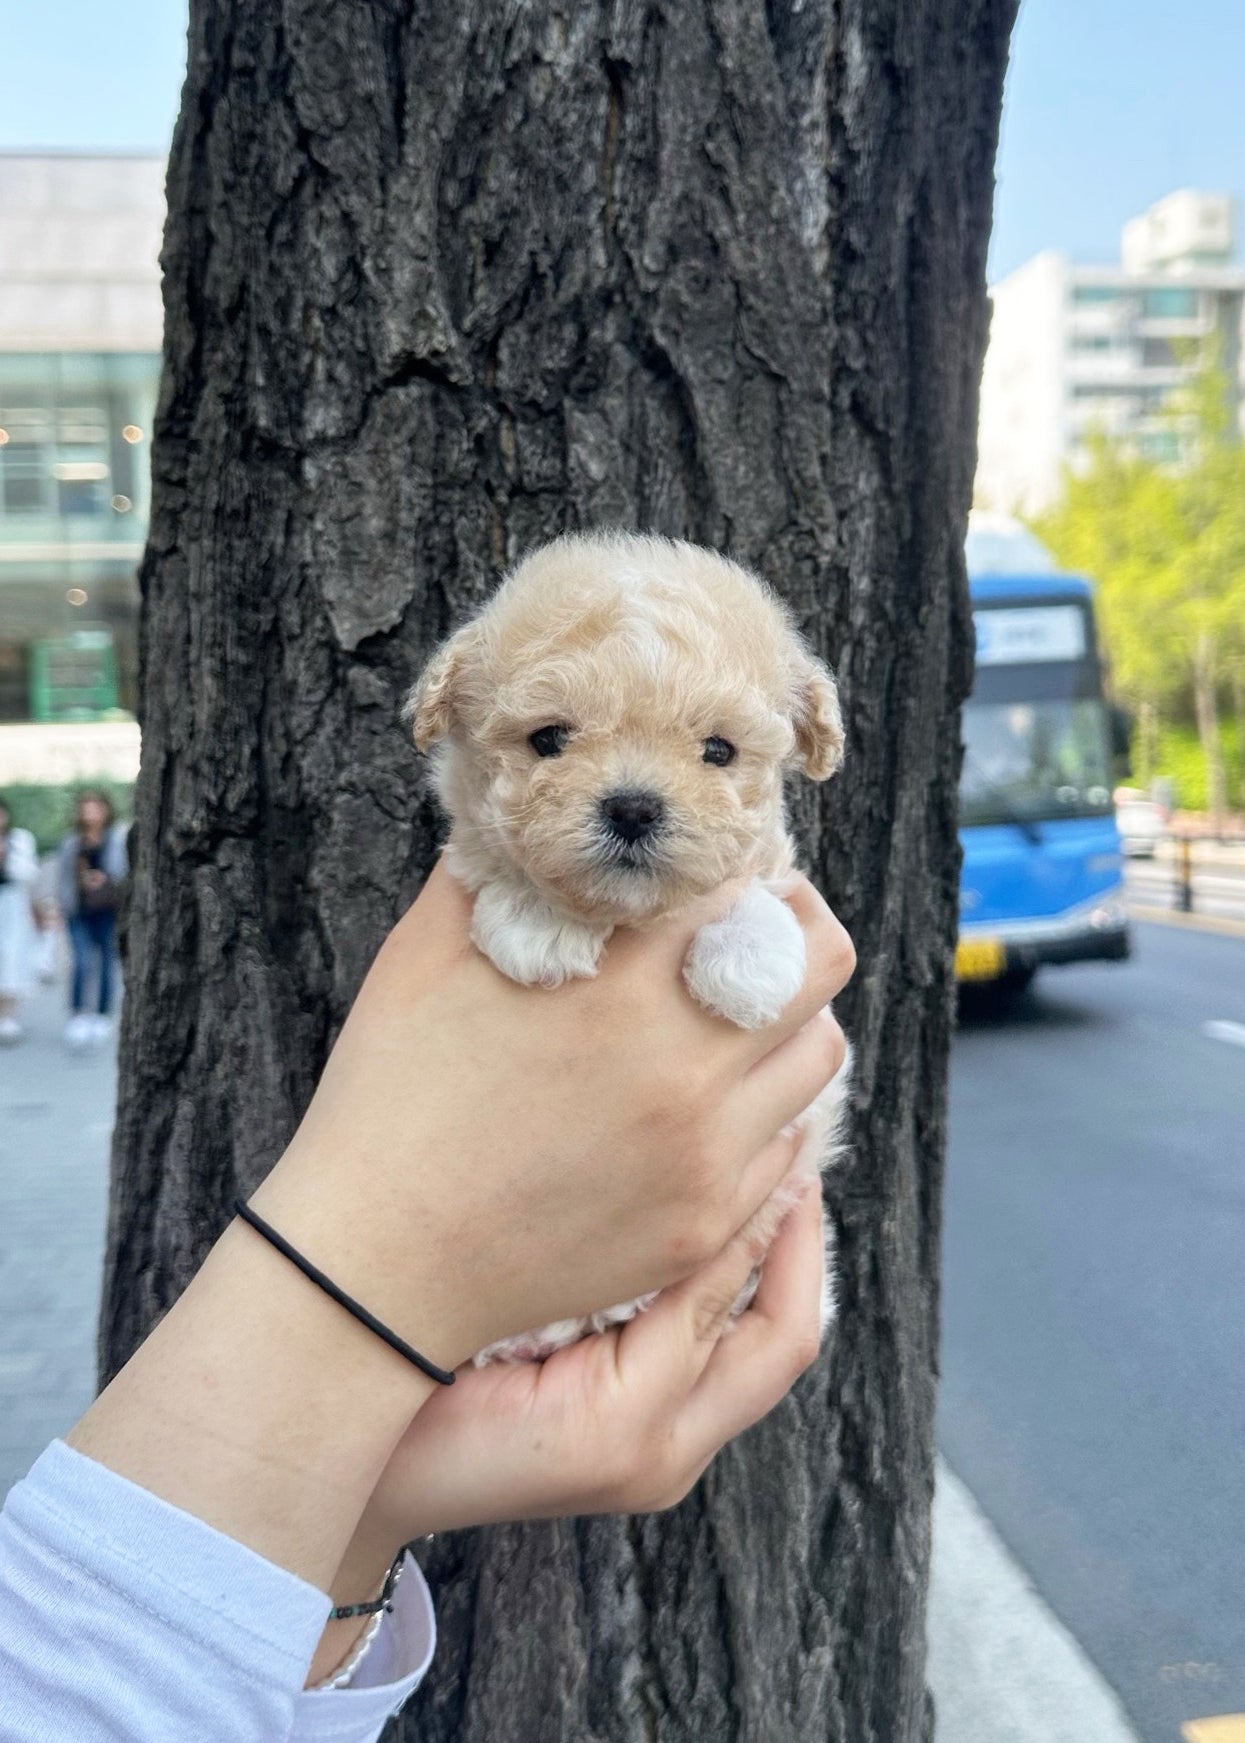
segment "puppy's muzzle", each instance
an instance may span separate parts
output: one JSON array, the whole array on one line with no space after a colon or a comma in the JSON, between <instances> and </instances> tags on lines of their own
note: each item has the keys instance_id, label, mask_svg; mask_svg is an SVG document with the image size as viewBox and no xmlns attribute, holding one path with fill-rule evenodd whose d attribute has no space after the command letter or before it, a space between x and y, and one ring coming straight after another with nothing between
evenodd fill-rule
<instances>
[{"instance_id":1,"label":"puppy's muzzle","mask_svg":"<svg viewBox=\"0 0 1245 1743\"><path fill-rule=\"evenodd\" d=\"M606 795L599 802L599 811L607 836L616 842L632 847L646 844L663 828L665 821L665 805L659 794L638 790L623 790Z\"/></svg>"}]
</instances>

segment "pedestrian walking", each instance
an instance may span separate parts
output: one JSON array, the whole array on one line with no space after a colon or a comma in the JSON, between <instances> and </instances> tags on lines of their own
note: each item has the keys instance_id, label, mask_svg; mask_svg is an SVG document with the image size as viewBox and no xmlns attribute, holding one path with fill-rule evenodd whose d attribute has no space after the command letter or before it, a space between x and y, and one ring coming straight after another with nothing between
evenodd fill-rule
<instances>
[{"instance_id":1,"label":"pedestrian walking","mask_svg":"<svg viewBox=\"0 0 1245 1743\"><path fill-rule=\"evenodd\" d=\"M24 1032L18 1014L20 999L28 992L34 965L35 933L30 891L38 870L36 843L30 831L13 825L9 805L0 798L0 1044L12 1045L22 1040Z\"/></svg>"},{"instance_id":2,"label":"pedestrian walking","mask_svg":"<svg viewBox=\"0 0 1245 1743\"><path fill-rule=\"evenodd\" d=\"M112 804L106 794L93 791L78 795L74 830L63 839L58 856L58 895L69 933L72 954L71 1013L66 1031L66 1042L76 1047L108 1038L117 979L116 922L120 893L128 872L127 829L116 821Z\"/></svg>"}]
</instances>

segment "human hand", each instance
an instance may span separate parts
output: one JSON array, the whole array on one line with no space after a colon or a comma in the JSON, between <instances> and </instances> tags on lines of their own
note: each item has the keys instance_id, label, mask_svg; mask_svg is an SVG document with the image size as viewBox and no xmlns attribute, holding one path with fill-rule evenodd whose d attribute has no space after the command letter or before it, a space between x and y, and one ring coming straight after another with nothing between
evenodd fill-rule
<instances>
[{"instance_id":1,"label":"human hand","mask_svg":"<svg viewBox=\"0 0 1245 1743\"><path fill-rule=\"evenodd\" d=\"M94 891L103 887L107 880L106 874L98 869L87 868L83 871L82 878L83 888L88 891Z\"/></svg>"},{"instance_id":2,"label":"human hand","mask_svg":"<svg viewBox=\"0 0 1245 1743\"><path fill-rule=\"evenodd\" d=\"M847 936L811 886L800 880L788 900L805 933L809 969L801 992L771 1029L746 1033L698 1008L681 983L681 962L698 927L730 902L729 890L647 930L614 935L599 976L551 990L520 988L501 976L470 942L470 900L441 865L382 948L340 1036L309 1111L284 1158L255 1196L256 1208L339 1283L441 1364L452 1367L492 1340L668 1285L720 1250L788 1172L794 1145L781 1131L821 1090L843 1060L844 1040L825 1004L844 984L855 962Z\"/></svg>"},{"instance_id":3,"label":"human hand","mask_svg":"<svg viewBox=\"0 0 1245 1743\"><path fill-rule=\"evenodd\" d=\"M767 1253L745 1234L625 1326L591 1336L540 1363L468 1369L424 1405L402 1438L376 1486L332 1587L335 1603L353 1603L378 1588L397 1547L429 1532L502 1521L581 1514L662 1510L682 1500L723 1445L771 1410L817 1355L824 1240L819 1184L810 1180ZM315 1682L347 1654L359 1625L344 1622L328 1626L310 1676ZM727 1332L729 1312L746 1279L764 1257L758 1294Z\"/></svg>"}]
</instances>

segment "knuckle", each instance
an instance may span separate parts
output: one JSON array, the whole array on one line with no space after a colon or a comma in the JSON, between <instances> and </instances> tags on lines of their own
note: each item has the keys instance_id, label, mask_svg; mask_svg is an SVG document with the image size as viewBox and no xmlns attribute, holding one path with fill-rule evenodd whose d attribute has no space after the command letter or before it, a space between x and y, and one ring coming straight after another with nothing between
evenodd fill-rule
<instances>
[{"instance_id":1,"label":"knuckle","mask_svg":"<svg viewBox=\"0 0 1245 1743\"><path fill-rule=\"evenodd\" d=\"M821 1352L821 1340L817 1328L809 1326L792 1339L789 1348L788 1366L793 1382L815 1364Z\"/></svg>"},{"instance_id":2,"label":"knuckle","mask_svg":"<svg viewBox=\"0 0 1245 1743\"><path fill-rule=\"evenodd\" d=\"M668 1239L670 1265L673 1275L685 1275L698 1269L714 1257L724 1243L718 1218L701 1206L688 1207L687 1212L673 1222Z\"/></svg>"},{"instance_id":3,"label":"knuckle","mask_svg":"<svg viewBox=\"0 0 1245 1743\"><path fill-rule=\"evenodd\" d=\"M723 1290L704 1295L696 1301L692 1316L692 1334L697 1343L716 1343L721 1335L737 1293L733 1288L729 1293Z\"/></svg>"},{"instance_id":4,"label":"knuckle","mask_svg":"<svg viewBox=\"0 0 1245 1743\"><path fill-rule=\"evenodd\" d=\"M601 1495L612 1507L630 1510L636 1496L645 1485L648 1460L648 1447L645 1435L637 1431L615 1436L608 1451L604 1453L597 1470L597 1486Z\"/></svg>"},{"instance_id":5,"label":"knuckle","mask_svg":"<svg viewBox=\"0 0 1245 1743\"><path fill-rule=\"evenodd\" d=\"M669 1485L670 1468L672 1463L667 1437L651 1429L635 1438L627 1461L628 1473L624 1488L633 1511L649 1511L655 1508L655 1498L665 1493Z\"/></svg>"},{"instance_id":6,"label":"knuckle","mask_svg":"<svg viewBox=\"0 0 1245 1743\"><path fill-rule=\"evenodd\" d=\"M840 1026L832 1014L827 1010L822 1036L824 1052L823 1060L827 1068L827 1078L833 1078L843 1066L846 1054L846 1039Z\"/></svg>"},{"instance_id":7,"label":"knuckle","mask_svg":"<svg viewBox=\"0 0 1245 1743\"><path fill-rule=\"evenodd\" d=\"M834 915L826 908L820 923L816 926L809 954L811 975L819 991L824 989L828 998L838 993L852 977L857 961L855 948L846 930Z\"/></svg>"},{"instance_id":8,"label":"knuckle","mask_svg":"<svg viewBox=\"0 0 1245 1743\"><path fill-rule=\"evenodd\" d=\"M836 1019L828 1008L823 1008L810 1020L807 1028L808 1062L810 1077L814 1079L818 1090L831 1081L841 1068L846 1056L846 1039Z\"/></svg>"},{"instance_id":9,"label":"knuckle","mask_svg":"<svg viewBox=\"0 0 1245 1743\"><path fill-rule=\"evenodd\" d=\"M671 1449L666 1449L649 1471L642 1511L665 1511L677 1505L686 1495L690 1486L689 1475L675 1457Z\"/></svg>"}]
</instances>

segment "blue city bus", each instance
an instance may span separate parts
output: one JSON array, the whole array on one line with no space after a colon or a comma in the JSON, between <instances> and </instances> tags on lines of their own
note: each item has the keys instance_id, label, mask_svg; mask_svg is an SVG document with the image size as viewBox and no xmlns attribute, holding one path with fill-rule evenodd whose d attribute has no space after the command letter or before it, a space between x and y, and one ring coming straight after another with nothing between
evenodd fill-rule
<instances>
[{"instance_id":1,"label":"blue city bus","mask_svg":"<svg viewBox=\"0 0 1245 1743\"><path fill-rule=\"evenodd\" d=\"M1035 540L1028 547L1042 554L1031 572L974 572L970 539L970 591L978 646L973 691L964 708L960 815L963 861L956 979L1019 991L1043 965L1129 957L1129 926L1123 899L1122 858L1112 799L1112 755L1116 740L1114 712L1104 696L1090 583L1058 572Z\"/></svg>"}]
</instances>

